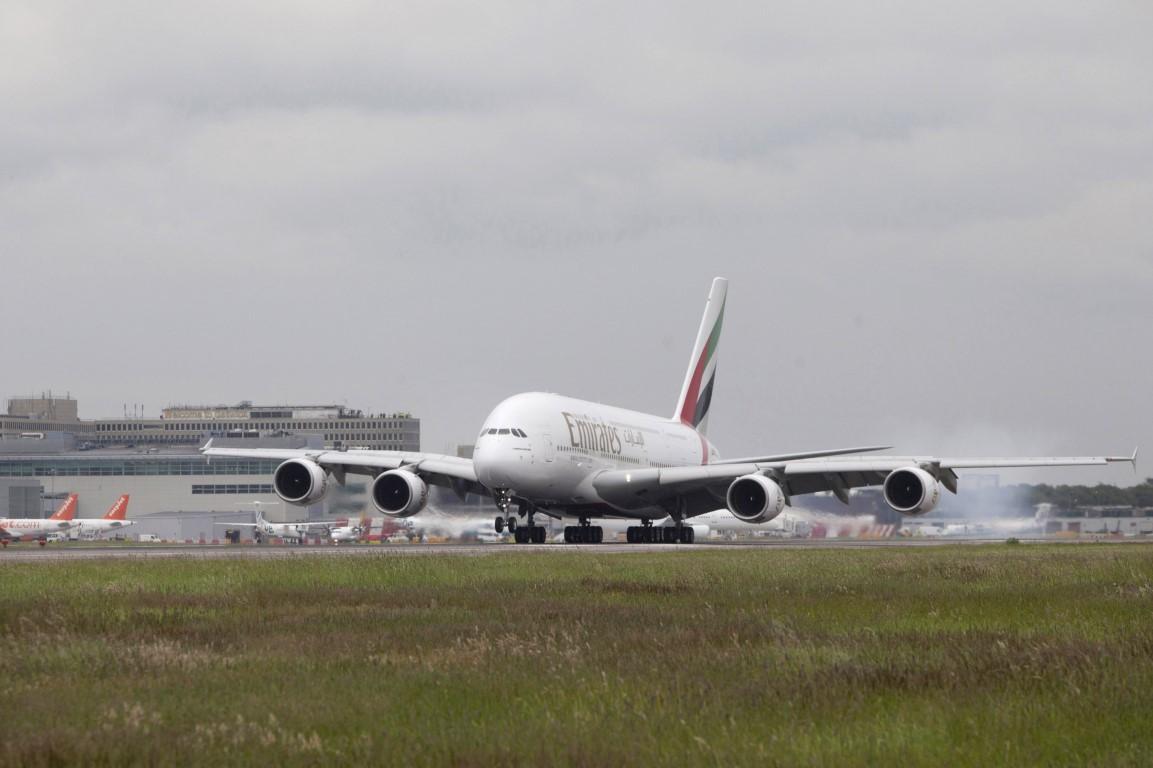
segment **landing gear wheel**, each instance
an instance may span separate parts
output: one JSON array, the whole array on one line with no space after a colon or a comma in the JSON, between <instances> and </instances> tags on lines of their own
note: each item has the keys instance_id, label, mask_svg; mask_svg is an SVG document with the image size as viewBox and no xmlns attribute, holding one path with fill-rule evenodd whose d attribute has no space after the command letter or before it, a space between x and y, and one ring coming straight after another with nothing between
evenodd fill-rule
<instances>
[{"instance_id":1,"label":"landing gear wheel","mask_svg":"<svg viewBox=\"0 0 1153 768\"><path fill-rule=\"evenodd\" d=\"M535 544L544 544L546 540L546 529L542 526L532 526L531 529L532 534L531 541Z\"/></svg>"},{"instance_id":2,"label":"landing gear wheel","mask_svg":"<svg viewBox=\"0 0 1153 768\"><path fill-rule=\"evenodd\" d=\"M507 520L507 527L510 532L514 533L518 530L518 526L517 521L515 517L508 517Z\"/></svg>"},{"instance_id":3,"label":"landing gear wheel","mask_svg":"<svg viewBox=\"0 0 1153 768\"><path fill-rule=\"evenodd\" d=\"M660 536L661 529L655 529L650 526L629 526L626 532L626 538L629 543L646 544L661 540L655 537Z\"/></svg>"},{"instance_id":4,"label":"landing gear wheel","mask_svg":"<svg viewBox=\"0 0 1153 768\"><path fill-rule=\"evenodd\" d=\"M495 531L498 535L503 533L505 528L505 521L503 517L497 516L494 522L494 527Z\"/></svg>"}]
</instances>

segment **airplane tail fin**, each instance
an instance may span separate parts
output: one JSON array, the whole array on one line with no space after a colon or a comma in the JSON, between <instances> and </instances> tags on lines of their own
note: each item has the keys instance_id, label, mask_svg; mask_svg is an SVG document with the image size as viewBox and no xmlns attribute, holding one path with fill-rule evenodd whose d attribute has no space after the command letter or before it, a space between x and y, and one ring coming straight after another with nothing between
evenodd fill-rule
<instances>
[{"instance_id":1,"label":"airplane tail fin","mask_svg":"<svg viewBox=\"0 0 1153 768\"><path fill-rule=\"evenodd\" d=\"M129 497L128 493L120 496L117 500L109 509L103 517L107 520L125 520L128 506Z\"/></svg>"},{"instance_id":2,"label":"airplane tail fin","mask_svg":"<svg viewBox=\"0 0 1153 768\"><path fill-rule=\"evenodd\" d=\"M78 495L76 494L70 494L66 500L57 511L52 514L49 519L56 520L73 520L75 517Z\"/></svg>"},{"instance_id":3,"label":"airplane tail fin","mask_svg":"<svg viewBox=\"0 0 1153 768\"><path fill-rule=\"evenodd\" d=\"M718 345L722 327L728 280L717 276L713 281L677 406L673 417L705 434L715 378Z\"/></svg>"}]
</instances>

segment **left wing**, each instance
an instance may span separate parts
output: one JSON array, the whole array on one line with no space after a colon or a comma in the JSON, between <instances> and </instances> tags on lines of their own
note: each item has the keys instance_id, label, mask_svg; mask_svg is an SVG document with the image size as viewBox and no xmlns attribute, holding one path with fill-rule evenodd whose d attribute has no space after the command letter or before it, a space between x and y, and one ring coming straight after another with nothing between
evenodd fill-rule
<instances>
[{"instance_id":1,"label":"left wing","mask_svg":"<svg viewBox=\"0 0 1153 768\"><path fill-rule=\"evenodd\" d=\"M488 495L488 491L478 482L471 460L459 457L418 452L363 450L338 451L318 449L267 449L221 448L213 447L211 439L200 451L208 456L267 459L271 460L310 459L334 475L340 483L346 473L374 476L384 471L403 467L419 474L430 484L452 488L460 494L469 493Z\"/></svg>"},{"instance_id":2,"label":"left wing","mask_svg":"<svg viewBox=\"0 0 1153 768\"><path fill-rule=\"evenodd\" d=\"M762 474L776 481L788 496L830 491L847 504L849 489L882 484L891 471L916 466L928 472L953 493L957 490L957 470L985 468L1011 468L1102 465L1115 462L1136 462L1137 451L1132 456L980 458L947 458L923 456L813 459L785 461L731 463L661 469L615 470L599 473L592 482L602 499L626 508L692 494L699 491L708 491L723 499L725 487L738 477L751 474Z\"/></svg>"}]
</instances>

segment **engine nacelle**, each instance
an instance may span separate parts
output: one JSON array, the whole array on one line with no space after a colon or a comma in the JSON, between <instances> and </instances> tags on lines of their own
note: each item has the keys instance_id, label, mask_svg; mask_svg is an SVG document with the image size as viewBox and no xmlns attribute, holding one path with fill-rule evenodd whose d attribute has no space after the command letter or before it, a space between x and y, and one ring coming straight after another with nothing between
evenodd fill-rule
<instances>
[{"instance_id":1,"label":"engine nacelle","mask_svg":"<svg viewBox=\"0 0 1153 768\"><path fill-rule=\"evenodd\" d=\"M785 494L779 484L763 475L751 474L737 478L731 483L726 495L726 501L729 511L738 519L751 524L757 524L767 522L775 518L782 512L785 505Z\"/></svg>"},{"instance_id":2,"label":"engine nacelle","mask_svg":"<svg viewBox=\"0 0 1153 768\"><path fill-rule=\"evenodd\" d=\"M297 505L310 505L322 500L328 489L328 474L315 462L308 459L290 459L279 465L273 474L273 487L277 496L286 502Z\"/></svg>"},{"instance_id":3,"label":"engine nacelle","mask_svg":"<svg viewBox=\"0 0 1153 768\"><path fill-rule=\"evenodd\" d=\"M884 499L891 508L905 515L919 515L927 513L935 508L940 499L940 485L930 473L918 467L907 467L894 470L886 477L883 486Z\"/></svg>"},{"instance_id":4,"label":"engine nacelle","mask_svg":"<svg viewBox=\"0 0 1153 768\"><path fill-rule=\"evenodd\" d=\"M372 501L377 510L394 517L408 517L418 513L427 505L429 492L426 482L414 473L401 469L383 472L373 482L371 488Z\"/></svg>"}]
</instances>

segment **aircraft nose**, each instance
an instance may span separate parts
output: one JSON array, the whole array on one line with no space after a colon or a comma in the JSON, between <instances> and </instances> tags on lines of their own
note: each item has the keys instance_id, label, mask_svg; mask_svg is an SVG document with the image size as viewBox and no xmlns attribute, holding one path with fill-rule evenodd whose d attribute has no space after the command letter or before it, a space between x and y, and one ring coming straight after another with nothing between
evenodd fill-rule
<instances>
[{"instance_id":1,"label":"aircraft nose","mask_svg":"<svg viewBox=\"0 0 1153 768\"><path fill-rule=\"evenodd\" d=\"M517 458L511 448L502 441L491 439L477 445L474 454L474 468L480 481L490 488L504 488L511 487Z\"/></svg>"},{"instance_id":2,"label":"aircraft nose","mask_svg":"<svg viewBox=\"0 0 1153 768\"><path fill-rule=\"evenodd\" d=\"M476 451L473 455L473 466L476 470L476 478L490 488L503 488L508 486L508 449L493 439L489 439L476 447Z\"/></svg>"}]
</instances>

